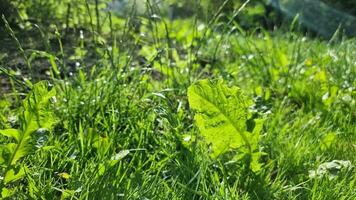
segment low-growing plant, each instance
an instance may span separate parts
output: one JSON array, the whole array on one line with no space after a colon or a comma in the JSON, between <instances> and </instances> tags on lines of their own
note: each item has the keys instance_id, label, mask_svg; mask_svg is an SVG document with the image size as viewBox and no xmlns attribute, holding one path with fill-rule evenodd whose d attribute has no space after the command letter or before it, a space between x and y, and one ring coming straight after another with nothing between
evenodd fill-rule
<instances>
[{"instance_id":1,"label":"low-growing plant","mask_svg":"<svg viewBox=\"0 0 356 200\"><path fill-rule=\"evenodd\" d=\"M19 112L20 126L16 129L10 129L0 130L0 134L9 138L9 143L0 145L0 160L1 170L0 174L3 178L0 183L1 189L1 195L3 198L11 196L15 191L10 186L10 184L22 178L26 175L27 166L19 161L26 156L31 153L35 145L33 145L33 135L37 132L42 132L50 129L56 122L56 118L51 107L51 99L57 94L55 89L48 90L48 84L46 81L42 81L33 86L32 90L24 100Z\"/></svg>"},{"instance_id":2,"label":"low-growing plant","mask_svg":"<svg viewBox=\"0 0 356 200\"><path fill-rule=\"evenodd\" d=\"M253 105L253 101L243 94L241 90L237 87L229 87L220 80L216 81L205 79L191 86L188 90L188 96L190 107L196 111L195 117L195 121L207 143L211 145L211 154L212 158L216 158L225 153L234 149L238 152L233 159L236 160L241 161L243 165L255 172L259 171L261 168L261 164L259 161L262 153L259 149L259 142L260 134L263 124L263 120L261 119L252 119L252 114L249 107ZM253 120L253 127L250 127L249 122Z\"/></svg>"}]
</instances>

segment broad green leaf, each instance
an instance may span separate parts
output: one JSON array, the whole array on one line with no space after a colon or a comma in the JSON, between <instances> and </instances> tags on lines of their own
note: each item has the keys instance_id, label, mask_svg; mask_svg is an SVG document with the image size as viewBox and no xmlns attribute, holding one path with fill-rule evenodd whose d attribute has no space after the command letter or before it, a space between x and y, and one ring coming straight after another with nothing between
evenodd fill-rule
<instances>
[{"instance_id":1,"label":"broad green leaf","mask_svg":"<svg viewBox=\"0 0 356 200\"><path fill-rule=\"evenodd\" d=\"M22 115L20 119L22 122L21 131L13 130L14 129L3 130L1 133L4 135L15 138L16 143L11 143L6 145L7 148L11 155L7 161L10 165L14 165L17 161L28 154L31 150L33 146L30 141L32 133L41 128L50 129L56 121L54 114L50 106L51 102L51 98L55 96L56 92L54 89L49 91L47 82L43 81L34 85L31 92L29 94L24 100L23 105Z\"/></svg>"},{"instance_id":2,"label":"broad green leaf","mask_svg":"<svg viewBox=\"0 0 356 200\"><path fill-rule=\"evenodd\" d=\"M254 120L255 124L254 129L253 129L250 142L253 149L258 149L258 145L259 139L263 126L265 120L263 119L256 119Z\"/></svg>"},{"instance_id":3,"label":"broad green leaf","mask_svg":"<svg viewBox=\"0 0 356 200\"><path fill-rule=\"evenodd\" d=\"M250 167L253 172L257 172L261 170L262 165L259 161L260 157L264 154L261 152L255 152L257 153L253 153L251 157Z\"/></svg>"},{"instance_id":4,"label":"broad green leaf","mask_svg":"<svg viewBox=\"0 0 356 200\"><path fill-rule=\"evenodd\" d=\"M4 179L4 183L7 184L14 181L18 180L25 176L25 169L24 167L20 167L17 169L12 168L6 172Z\"/></svg>"},{"instance_id":5,"label":"broad green leaf","mask_svg":"<svg viewBox=\"0 0 356 200\"><path fill-rule=\"evenodd\" d=\"M262 165L259 163L259 159L263 153L259 151L259 147L260 133L263 127L264 119L251 119L251 114L248 108L252 105L252 101L243 94L239 88L235 87L229 87L221 81L213 82L209 80L202 80L188 88L188 98L190 106L196 112L195 117L195 121L202 135L205 139L207 143L211 145L212 152L211 156L215 158L229 150L234 149L238 150L238 152L234 158L240 161L245 161L249 168L254 172L260 171Z\"/></svg>"},{"instance_id":6,"label":"broad green leaf","mask_svg":"<svg viewBox=\"0 0 356 200\"><path fill-rule=\"evenodd\" d=\"M25 136L26 135L30 134L40 128L50 129L56 121L53 112L49 106L51 102L50 100L56 95L56 90L53 89L49 91L48 90L47 82L43 81L34 85L34 86L31 92L24 101L24 118L26 125L23 131Z\"/></svg>"},{"instance_id":7,"label":"broad green leaf","mask_svg":"<svg viewBox=\"0 0 356 200\"><path fill-rule=\"evenodd\" d=\"M110 147L110 141L108 135L105 133L97 136L93 141L92 147L96 148L97 152L100 156L104 156L106 154Z\"/></svg>"},{"instance_id":8,"label":"broad green leaf","mask_svg":"<svg viewBox=\"0 0 356 200\"><path fill-rule=\"evenodd\" d=\"M32 146L29 143L29 138L27 137L22 139L21 143L17 144L15 147L15 149L12 149L13 153L10 160L10 164L12 165L16 164L17 161L28 154L31 150Z\"/></svg>"},{"instance_id":9,"label":"broad green leaf","mask_svg":"<svg viewBox=\"0 0 356 200\"><path fill-rule=\"evenodd\" d=\"M2 187L1 194L1 198L4 199L11 197L13 194L14 196L15 190L13 189L9 189L4 187L3 189Z\"/></svg>"},{"instance_id":10,"label":"broad green leaf","mask_svg":"<svg viewBox=\"0 0 356 200\"><path fill-rule=\"evenodd\" d=\"M321 144L321 149L324 150L328 149L335 141L337 137L338 136L334 133L332 132L330 133L329 133L322 139Z\"/></svg>"},{"instance_id":11,"label":"broad green leaf","mask_svg":"<svg viewBox=\"0 0 356 200\"><path fill-rule=\"evenodd\" d=\"M9 143L5 145L7 152L10 152L8 153L13 154L15 152L17 145L16 143Z\"/></svg>"},{"instance_id":12,"label":"broad green leaf","mask_svg":"<svg viewBox=\"0 0 356 200\"><path fill-rule=\"evenodd\" d=\"M263 94L263 88L261 86L257 86L255 89L255 93L259 96L262 96Z\"/></svg>"},{"instance_id":13,"label":"broad green leaf","mask_svg":"<svg viewBox=\"0 0 356 200\"><path fill-rule=\"evenodd\" d=\"M188 99L191 108L196 111L195 118L196 123L207 143L212 145L212 157L216 157L232 148L246 147L250 153L252 151L250 137L253 136L246 132L246 120L250 118L249 107L253 102L243 95L240 89L236 87L229 87L221 82L221 81L213 82L209 80L202 80L188 88Z\"/></svg>"},{"instance_id":14,"label":"broad green leaf","mask_svg":"<svg viewBox=\"0 0 356 200\"><path fill-rule=\"evenodd\" d=\"M315 80L322 82L328 81L327 80L327 75L325 70L321 70L315 74L314 79Z\"/></svg>"},{"instance_id":15,"label":"broad green leaf","mask_svg":"<svg viewBox=\"0 0 356 200\"><path fill-rule=\"evenodd\" d=\"M19 130L15 129L6 129L4 130L0 130L0 134L4 135L5 136L10 138L14 138L18 143L19 141L20 136L21 138L21 132L20 134Z\"/></svg>"},{"instance_id":16,"label":"broad green leaf","mask_svg":"<svg viewBox=\"0 0 356 200\"><path fill-rule=\"evenodd\" d=\"M105 173L106 169L105 165L101 163L100 162L98 169L97 177L101 176Z\"/></svg>"}]
</instances>

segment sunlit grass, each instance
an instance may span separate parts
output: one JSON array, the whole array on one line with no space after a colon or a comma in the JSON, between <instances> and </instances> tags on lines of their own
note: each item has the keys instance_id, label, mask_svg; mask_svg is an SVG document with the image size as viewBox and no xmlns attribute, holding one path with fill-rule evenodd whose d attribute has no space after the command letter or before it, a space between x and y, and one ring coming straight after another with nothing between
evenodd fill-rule
<instances>
[{"instance_id":1,"label":"sunlit grass","mask_svg":"<svg viewBox=\"0 0 356 200\"><path fill-rule=\"evenodd\" d=\"M33 150L17 164L28 167L24 177L18 180L1 186L14 192L11 198L24 199L28 198L43 199L59 198L78 199L356 199L355 168L336 169L334 178L330 178L330 173L318 178L309 176L311 170L317 170L322 163L338 160L350 161L353 166L356 162L355 97L356 43L354 39L342 39L330 42L316 38L308 38L296 33L268 32L243 32L213 23L209 26L193 19L175 20L141 18L141 25L135 30L122 19L114 17L101 26L102 36L89 28L71 36L72 43L62 43L62 33L45 33L57 49L47 51L46 62L42 62L49 73L45 76L25 82L24 77L31 77L35 74L16 75L16 71L8 69L4 59L0 60L1 76L10 81L13 89L1 95L0 108L0 129L17 128L26 122L20 118L24 93L30 92L23 86L39 79L46 79L57 91L52 107L58 121L51 131L40 137L33 137ZM265 155L261 157L262 170L257 173L246 171L241 163L224 161L209 157L209 149L193 120L194 114L187 102L187 88L199 79L222 79L227 84L240 87L254 102L253 110L265 119L259 144ZM0 143L5 144L12 142L11 138L0 136ZM0 177L4 177L5 169L1 168ZM29 54L33 52L24 49L22 53Z\"/></svg>"}]
</instances>

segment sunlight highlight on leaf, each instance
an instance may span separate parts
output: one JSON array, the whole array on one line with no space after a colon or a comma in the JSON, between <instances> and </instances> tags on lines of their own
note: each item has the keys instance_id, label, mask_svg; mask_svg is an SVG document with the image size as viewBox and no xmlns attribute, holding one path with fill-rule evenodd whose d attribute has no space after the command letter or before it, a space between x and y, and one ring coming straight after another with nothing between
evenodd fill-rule
<instances>
[{"instance_id":1,"label":"sunlight highlight on leaf","mask_svg":"<svg viewBox=\"0 0 356 200\"><path fill-rule=\"evenodd\" d=\"M238 149L246 154L238 157L242 158L247 157L248 166L251 166L253 171L258 171L260 168L257 163L260 155L258 149L259 134L262 128L263 120L256 120L254 129L252 133L246 131L246 121L251 118L251 114L248 109L252 105L252 101L245 96L239 88L235 87L229 87L221 81L214 82L206 79L207 80L202 80L188 88L188 99L191 108L196 111L195 118L196 123L205 139L207 143L212 145L212 151L211 156L215 158L232 149Z\"/></svg>"}]
</instances>

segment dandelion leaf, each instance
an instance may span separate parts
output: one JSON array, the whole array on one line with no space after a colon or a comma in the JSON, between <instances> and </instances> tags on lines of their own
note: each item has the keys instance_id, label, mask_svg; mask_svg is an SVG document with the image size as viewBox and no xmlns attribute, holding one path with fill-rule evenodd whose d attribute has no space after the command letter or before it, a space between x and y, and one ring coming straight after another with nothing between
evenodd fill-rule
<instances>
[{"instance_id":1,"label":"dandelion leaf","mask_svg":"<svg viewBox=\"0 0 356 200\"><path fill-rule=\"evenodd\" d=\"M56 122L53 111L50 107L51 100L56 94L56 89L49 90L47 82L43 81L34 85L33 89L24 101L23 107L24 109L24 121L27 123L23 129L24 135L30 134L40 128L50 129L55 122Z\"/></svg>"},{"instance_id":2,"label":"dandelion leaf","mask_svg":"<svg viewBox=\"0 0 356 200\"><path fill-rule=\"evenodd\" d=\"M16 140L18 143L20 136L20 132L16 129L7 129L3 130L0 130L0 134L10 138L12 138Z\"/></svg>"},{"instance_id":3,"label":"dandelion leaf","mask_svg":"<svg viewBox=\"0 0 356 200\"><path fill-rule=\"evenodd\" d=\"M25 176L25 169L24 167L20 167L16 169L14 168L12 168L6 172L4 179L4 183L7 184L11 182L17 181L18 180Z\"/></svg>"},{"instance_id":4,"label":"dandelion leaf","mask_svg":"<svg viewBox=\"0 0 356 200\"><path fill-rule=\"evenodd\" d=\"M53 89L48 91L48 83L45 81L41 81L33 86L32 90L29 94L25 99L23 103L23 112L22 118L23 124L20 130L15 134L15 138L17 142L12 153L11 159L9 163L12 165L16 163L19 159L27 155L30 151L32 147L30 141L32 133L41 128L50 129L54 124L56 122L52 108L50 107L51 103L51 98L55 97L56 91Z\"/></svg>"},{"instance_id":5,"label":"dandelion leaf","mask_svg":"<svg viewBox=\"0 0 356 200\"><path fill-rule=\"evenodd\" d=\"M196 112L195 117L195 121L202 135L208 144L211 144L211 148L212 152L211 156L215 158L224 153L230 149L243 148L247 148L251 153L250 137L253 135L246 135L251 133L246 132L246 120L250 118L249 107L252 103L252 101L242 94L241 90L237 87L229 87L221 81L214 82L209 80L202 80L188 88L188 98L190 106Z\"/></svg>"}]
</instances>

